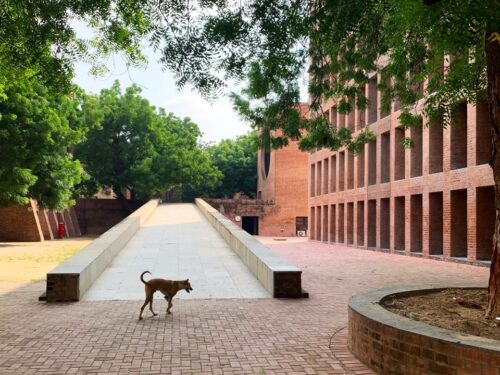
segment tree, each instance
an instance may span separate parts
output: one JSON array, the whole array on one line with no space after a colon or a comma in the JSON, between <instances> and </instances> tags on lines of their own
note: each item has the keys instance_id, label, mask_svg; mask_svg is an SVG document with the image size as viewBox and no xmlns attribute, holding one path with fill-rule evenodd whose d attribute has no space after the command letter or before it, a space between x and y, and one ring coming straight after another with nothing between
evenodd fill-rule
<instances>
[{"instance_id":1,"label":"tree","mask_svg":"<svg viewBox=\"0 0 500 375\"><path fill-rule=\"evenodd\" d=\"M419 114L411 108L421 94L415 88L425 81L429 81L425 95L424 112L430 119L441 117L445 124L450 124L459 103L465 100L476 103L485 97L489 106L493 147L491 163L495 181L497 215L489 292L488 316L500 316L500 122L499 86L500 82L500 5L497 0L313 0L303 1L281 0L258 0L239 2L212 0L181 2L174 0L157 1L123 0L72 1L66 0L57 2L4 0L0 6L0 24L9 26L0 30L0 73L13 67L35 66L50 83L68 82L72 59L79 56L102 56L114 51L124 51L130 62L141 63L140 40L145 37L161 54L161 62L175 73L180 87L190 83L207 97L215 96L229 79L249 73L250 83L243 96L234 96L243 115L262 128L261 135L270 139L271 146L285 145L289 139L301 139L300 145L304 149L327 147L334 149L345 145L355 152L370 136L367 132L354 139L349 132L332 129L322 115L306 121L293 114L299 95L298 79L305 62L309 63L310 91L314 111L321 112L320 99L332 97L342 101L337 111L348 114L356 105L361 108L371 105L358 91L371 71L379 72L386 81L379 87L384 93L384 107L393 99L401 100L404 109L400 121L405 127L417 126ZM71 24L72 17L84 19L97 30L96 39L91 42L77 39ZM271 139L270 132L281 127L283 136ZM443 71L440 63L445 56L453 56Z\"/></svg>"},{"instance_id":2,"label":"tree","mask_svg":"<svg viewBox=\"0 0 500 375\"><path fill-rule=\"evenodd\" d=\"M215 193L214 197L221 197L226 196L231 197L237 192L242 192L249 196L254 196L257 189L257 139L255 131L238 137L235 140L224 139L216 145L208 147L208 152L213 164L223 173L223 178L219 188L214 191Z\"/></svg>"},{"instance_id":3,"label":"tree","mask_svg":"<svg viewBox=\"0 0 500 375\"><path fill-rule=\"evenodd\" d=\"M369 106L370 102L360 91L373 71L382 75L382 82L378 87L383 93L382 108L387 110L391 101L399 100L403 108L399 121L405 128L420 126L422 113L430 121L438 119L447 127L455 121L459 107L462 102L479 103L486 99L489 108L493 147L491 159L496 191L495 205L497 209L488 297L488 317L500 316L500 24L500 3L496 0L311 0L307 1L269 0L256 0L202 19L195 28L185 32L185 40L194 43L200 42L207 48L218 48L221 43L235 51L245 45L249 46L250 56L243 52L236 55L245 57L249 83L241 95L234 95L234 100L242 115L262 130L260 134L274 147L285 145L289 139L300 139L300 146L303 150L325 147L335 150L344 145L355 152L372 136L368 133L362 133L355 139L347 129L335 130L322 115L321 103L329 98L339 101L338 111L345 115L357 107L361 109ZM310 80L309 91L315 116L309 120L301 119L293 112L299 100L299 79L306 62ZM273 139L270 135L274 129L282 129L282 136ZM414 104L423 98L422 109ZM403 144L411 146L411 139L406 139ZM197 32L198 40L190 37Z\"/></svg>"},{"instance_id":4,"label":"tree","mask_svg":"<svg viewBox=\"0 0 500 375\"><path fill-rule=\"evenodd\" d=\"M80 117L82 107L88 107L92 103L87 103L84 93L77 91L73 100L63 95L51 94L43 84L28 75L17 79L15 84L4 85L0 97L0 206L15 204L26 204L30 198L35 198L41 207L53 209L62 209L74 203L73 196L73 188L85 176L78 160L74 160L68 151L68 147L80 141L87 129ZM91 115L86 123L91 126L93 119Z\"/></svg>"},{"instance_id":5,"label":"tree","mask_svg":"<svg viewBox=\"0 0 500 375\"><path fill-rule=\"evenodd\" d=\"M180 119L162 110L157 110L145 99L140 96L140 89L136 86L131 86L122 93L119 84L115 83L110 89L102 90L97 99L97 106L102 113L102 119L99 126L90 130L85 141L75 147L75 156L81 160L90 175L99 185L111 187L119 199L125 199L124 193L128 188L133 198L147 198L153 196L159 196L174 187L186 183L196 186L202 183L209 185L217 182L220 177L218 170L210 164L209 156L198 146L198 139L201 134L197 126L187 118Z\"/></svg>"},{"instance_id":6,"label":"tree","mask_svg":"<svg viewBox=\"0 0 500 375\"><path fill-rule=\"evenodd\" d=\"M159 54L162 63L175 72L181 87L189 82L207 97L214 97L224 83L223 79L212 74L213 69L226 71L225 79L241 74L244 61L235 50L225 57L221 52L230 50L222 45L219 49L206 48L203 44L192 42L201 40L193 33L189 32L193 14L202 15L215 9L223 10L228 1L206 0L195 2L180 2L176 0L96 0L28 1L0 0L0 91L2 126L7 128L0 128L3 160L1 161L0 204L23 203L30 197L37 198L42 205L52 208L63 208L72 203L70 191L84 174L77 161L72 160L71 155L62 151L78 141L84 132L77 131L72 118L68 126L65 117L65 105L53 102L62 101L75 90L71 82L75 60L85 60L93 65L92 72L98 74L106 71L106 57L114 53L120 54L131 65L144 65L146 61L141 52L142 43L147 40ZM90 27L95 34L87 39L76 34L75 26L82 23ZM29 116L34 116L35 121L29 128L18 127L23 120L30 121ZM165 123L175 122L171 116L159 113ZM147 170L148 165L136 166L136 173ZM199 170L205 170L201 158L192 159L200 162ZM87 181L87 188L95 187L95 181ZM172 133L170 141L182 144ZM180 120L183 126L189 129L188 120ZM17 112L25 112L21 119L15 119ZM159 168L165 176L173 171ZM217 179L211 173L206 180ZM48 105L42 97L51 98ZM19 142L18 146L6 137ZM31 108L20 108L28 103ZM51 107L60 104L61 109ZM45 112L46 116L35 117Z\"/></svg>"},{"instance_id":7,"label":"tree","mask_svg":"<svg viewBox=\"0 0 500 375\"><path fill-rule=\"evenodd\" d=\"M255 132L250 132L235 139L225 139L214 145L207 145L206 150L211 162L222 174L222 178L216 186L204 184L196 189L185 186L183 190L183 200L191 200L196 197L203 196L214 198L232 197L236 192L242 192L251 197L255 195L257 184L257 137Z\"/></svg>"}]
</instances>

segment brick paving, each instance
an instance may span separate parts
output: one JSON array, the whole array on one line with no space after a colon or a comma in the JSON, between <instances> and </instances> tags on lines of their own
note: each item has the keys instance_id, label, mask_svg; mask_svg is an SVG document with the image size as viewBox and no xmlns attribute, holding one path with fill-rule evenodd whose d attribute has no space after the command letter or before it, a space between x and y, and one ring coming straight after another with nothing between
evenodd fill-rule
<instances>
[{"instance_id":1,"label":"brick paving","mask_svg":"<svg viewBox=\"0 0 500 375\"><path fill-rule=\"evenodd\" d=\"M346 348L347 299L353 294L365 290L394 285L434 285L457 284L462 280L482 282L486 285L488 272L486 268L321 244L302 240L290 240L278 243L269 238L262 238L271 248L302 268L304 288L310 293L310 299L294 300L260 299L174 299L173 315L165 316L166 302L157 298L154 306L160 313L159 317L137 321L141 301L87 301L70 304L48 304L37 302L36 298L43 289L43 284L34 284L0 295L0 374L189 374L196 373L235 374L266 373L299 374L372 374L352 356Z\"/></svg>"}]
</instances>

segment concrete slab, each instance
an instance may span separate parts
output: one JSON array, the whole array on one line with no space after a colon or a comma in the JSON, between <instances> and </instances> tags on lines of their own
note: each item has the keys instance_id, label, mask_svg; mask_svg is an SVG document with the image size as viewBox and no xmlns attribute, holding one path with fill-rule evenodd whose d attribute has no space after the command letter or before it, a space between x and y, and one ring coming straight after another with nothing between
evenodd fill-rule
<instances>
[{"instance_id":1,"label":"concrete slab","mask_svg":"<svg viewBox=\"0 0 500 375\"><path fill-rule=\"evenodd\" d=\"M192 299L221 298L271 298L269 294L204 217L194 204L163 204L158 207L145 224L128 243L96 281L84 296L82 300L144 300L144 286L138 278L145 269L151 271L153 277L158 277L179 280L189 278L194 290L189 294L181 292L175 298ZM157 297L162 297L158 292ZM146 279L152 276L146 275Z\"/></svg>"}]
</instances>

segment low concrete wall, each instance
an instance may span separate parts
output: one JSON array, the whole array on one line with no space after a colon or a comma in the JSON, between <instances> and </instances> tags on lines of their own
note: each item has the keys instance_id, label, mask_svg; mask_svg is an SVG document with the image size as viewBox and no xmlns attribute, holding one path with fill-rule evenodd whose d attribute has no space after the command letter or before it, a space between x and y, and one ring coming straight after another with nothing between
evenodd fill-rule
<instances>
[{"instance_id":1,"label":"low concrete wall","mask_svg":"<svg viewBox=\"0 0 500 375\"><path fill-rule=\"evenodd\" d=\"M49 302L59 302L78 301L105 269L113 259L121 250L150 216L159 204L159 200L151 200L119 223L107 231L98 238L63 263L47 274L46 299Z\"/></svg>"},{"instance_id":2,"label":"low concrete wall","mask_svg":"<svg viewBox=\"0 0 500 375\"><path fill-rule=\"evenodd\" d=\"M378 290L353 296L349 301L348 316L348 346L352 353L362 362L372 369L381 374L419 375L426 374L463 375L500 374L500 341L464 334L433 326L392 313L381 306L379 302L390 296L424 294L428 292L446 289L441 286L439 288L423 290L418 287L397 287ZM475 288L485 286L473 285L462 286L462 287Z\"/></svg>"},{"instance_id":3,"label":"low concrete wall","mask_svg":"<svg viewBox=\"0 0 500 375\"><path fill-rule=\"evenodd\" d=\"M265 246L245 231L236 225L207 203L198 197L195 201L197 206L208 220L226 241L234 252L236 253L269 293L274 297L283 297L298 298L303 297L301 282L301 270L278 255L272 252Z\"/></svg>"}]
</instances>

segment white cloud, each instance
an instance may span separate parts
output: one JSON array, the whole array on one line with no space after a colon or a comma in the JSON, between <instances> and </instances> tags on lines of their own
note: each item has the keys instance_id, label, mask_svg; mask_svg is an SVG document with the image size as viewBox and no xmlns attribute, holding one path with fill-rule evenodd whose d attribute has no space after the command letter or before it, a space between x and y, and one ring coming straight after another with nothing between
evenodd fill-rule
<instances>
[{"instance_id":1,"label":"white cloud","mask_svg":"<svg viewBox=\"0 0 500 375\"><path fill-rule=\"evenodd\" d=\"M233 109L231 104L228 98L224 97L213 103L208 102L195 93L182 93L176 96L166 99L160 104L163 108L179 117L189 117L198 125L203 133L203 139L206 141L218 141L225 138L234 138L249 131L251 127L244 123Z\"/></svg>"}]
</instances>

